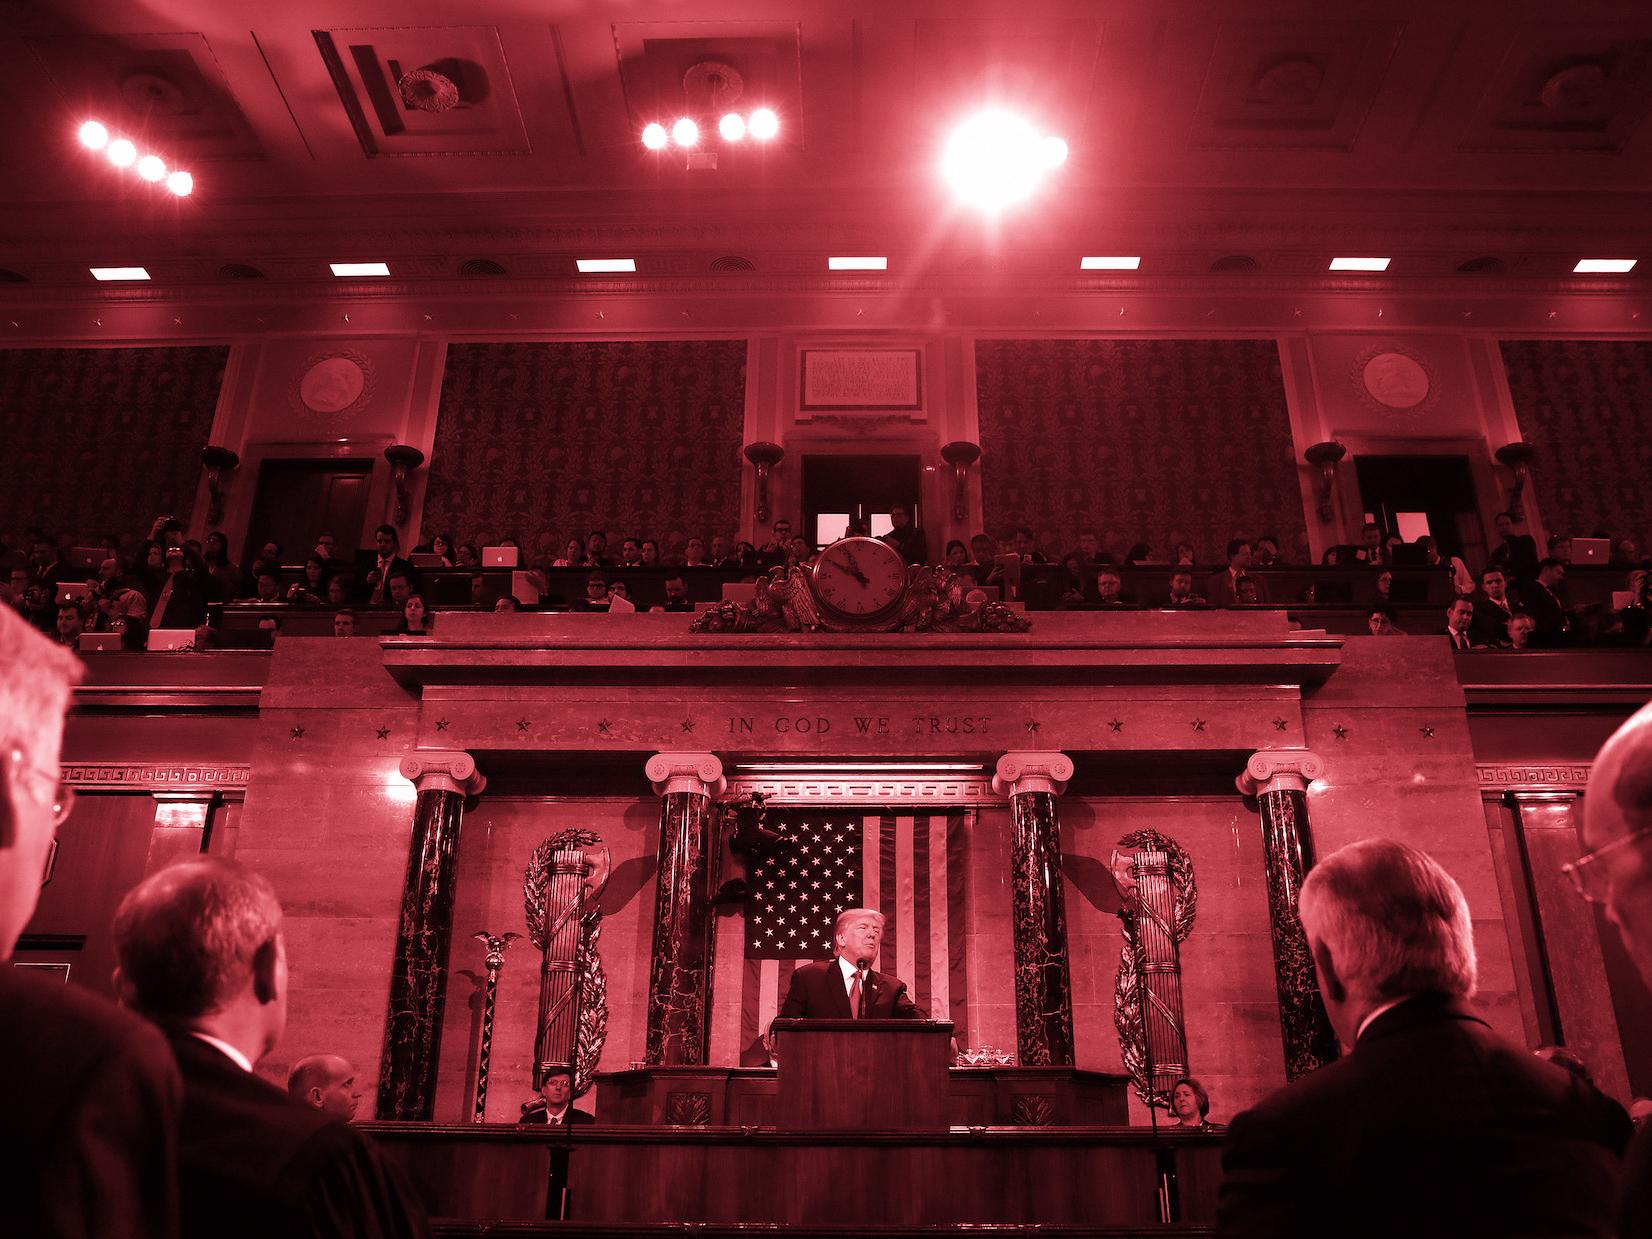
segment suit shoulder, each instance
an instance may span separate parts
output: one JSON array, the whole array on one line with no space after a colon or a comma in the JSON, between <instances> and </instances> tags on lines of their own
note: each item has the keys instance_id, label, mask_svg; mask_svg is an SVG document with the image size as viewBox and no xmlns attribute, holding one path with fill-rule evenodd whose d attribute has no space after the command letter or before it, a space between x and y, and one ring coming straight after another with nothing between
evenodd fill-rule
<instances>
[{"instance_id":1,"label":"suit shoulder","mask_svg":"<svg viewBox=\"0 0 1652 1239\"><path fill-rule=\"evenodd\" d=\"M16 966L0 966L0 1007L8 1015L0 1029L0 1062L28 1061L31 1071L49 1063L55 1073L73 1072L77 1063L103 1066L113 1057L134 1064L150 1066L158 1074L176 1074L164 1035L148 1021L83 988L30 976Z\"/></svg>"}]
</instances>

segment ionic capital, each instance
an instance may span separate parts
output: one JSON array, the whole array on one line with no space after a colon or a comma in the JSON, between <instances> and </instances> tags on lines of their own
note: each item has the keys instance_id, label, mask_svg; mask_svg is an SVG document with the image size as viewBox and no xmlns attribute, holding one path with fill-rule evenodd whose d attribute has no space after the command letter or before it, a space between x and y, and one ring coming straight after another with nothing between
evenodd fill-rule
<instances>
[{"instance_id":1,"label":"ionic capital","mask_svg":"<svg viewBox=\"0 0 1652 1239\"><path fill-rule=\"evenodd\" d=\"M1257 751L1250 756L1243 771L1236 778L1236 785L1243 796L1255 796L1266 792L1286 790L1305 790L1310 784L1324 776L1325 766L1323 759L1313 752L1302 748L1283 748Z\"/></svg>"},{"instance_id":2,"label":"ionic capital","mask_svg":"<svg viewBox=\"0 0 1652 1239\"><path fill-rule=\"evenodd\" d=\"M727 786L721 761L716 755L708 752L659 752L650 757L645 766L645 772L656 793L663 796L675 792L688 792L711 797L721 795Z\"/></svg>"},{"instance_id":3,"label":"ionic capital","mask_svg":"<svg viewBox=\"0 0 1652 1239\"><path fill-rule=\"evenodd\" d=\"M400 762L400 774L415 784L417 791L447 791L469 796L481 794L486 785L486 779L478 770L474 759L469 753L459 750L419 749L405 755Z\"/></svg>"},{"instance_id":4,"label":"ionic capital","mask_svg":"<svg viewBox=\"0 0 1652 1239\"><path fill-rule=\"evenodd\" d=\"M1058 751L1011 751L1003 754L998 760L992 786L996 793L1009 797L1028 792L1044 792L1059 794L1064 791L1075 770L1073 759Z\"/></svg>"}]
</instances>

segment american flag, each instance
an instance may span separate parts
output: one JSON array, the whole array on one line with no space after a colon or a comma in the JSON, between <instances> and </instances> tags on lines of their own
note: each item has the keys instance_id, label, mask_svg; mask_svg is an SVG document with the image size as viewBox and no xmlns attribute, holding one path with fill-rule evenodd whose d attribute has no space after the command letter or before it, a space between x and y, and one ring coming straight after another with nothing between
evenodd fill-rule
<instances>
[{"instance_id":1,"label":"american flag","mask_svg":"<svg viewBox=\"0 0 1652 1239\"><path fill-rule=\"evenodd\" d=\"M792 847L759 861L748 875L740 1033L741 1062L763 1062L760 1036L780 1008L797 964L832 956L832 923L842 909L859 906L879 909L887 919L878 970L903 979L916 1005L932 1018L953 1020L961 1045L965 1034L965 962L962 946L965 929L964 851L968 836L966 814L855 815L846 811L771 810L765 823L793 841Z\"/></svg>"}]
</instances>

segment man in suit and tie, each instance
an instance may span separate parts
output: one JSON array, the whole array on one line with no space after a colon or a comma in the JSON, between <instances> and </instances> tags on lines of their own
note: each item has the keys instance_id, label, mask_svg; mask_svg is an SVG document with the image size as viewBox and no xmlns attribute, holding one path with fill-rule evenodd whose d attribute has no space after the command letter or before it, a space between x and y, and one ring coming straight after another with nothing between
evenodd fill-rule
<instances>
[{"instance_id":1,"label":"man in suit and tie","mask_svg":"<svg viewBox=\"0 0 1652 1239\"><path fill-rule=\"evenodd\" d=\"M1260 578L1248 576L1254 554L1249 540L1237 538L1230 541L1227 547L1228 568L1213 575L1207 583L1206 596L1214 607L1230 607L1241 601L1239 587L1240 580L1250 580L1257 591L1255 597L1246 601L1264 602L1268 601L1265 583Z\"/></svg>"},{"instance_id":2,"label":"man in suit and tie","mask_svg":"<svg viewBox=\"0 0 1652 1239\"><path fill-rule=\"evenodd\" d=\"M179 1126L178 1175L183 1239L234 1235L251 1239L305 1239L316 1236L362 1239L422 1239L431 1233L423 1208L404 1181L369 1139L326 1113L301 1104L253 1071L257 1062L274 1049L287 1023L288 976L281 907L268 881L242 865L203 857L152 873L123 899L115 915L116 985L125 1004L148 1015L165 1029L184 1081L184 1100Z\"/></svg>"},{"instance_id":3,"label":"man in suit and tie","mask_svg":"<svg viewBox=\"0 0 1652 1239\"><path fill-rule=\"evenodd\" d=\"M1455 652L1466 652L1472 648L1470 629L1474 614L1474 607L1467 598L1457 598L1448 606L1445 630Z\"/></svg>"},{"instance_id":4,"label":"man in suit and tie","mask_svg":"<svg viewBox=\"0 0 1652 1239\"><path fill-rule=\"evenodd\" d=\"M43 1239L98 1236L113 1239L162 1239L177 1232L177 1128L181 1089L177 1067L158 1029L82 987L47 973L14 965L13 951L34 910L54 855L56 833L73 804L71 791L59 782L61 734L70 691L82 671L77 658L48 640L8 608L0 607L0 1085L11 1152L0 1158L0 1232Z\"/></svg>"},{"instance_id":5,"label":"man in suit and tie","mask_svg":"<svg viewBox=\"0 0 1652 1239\"><path fill-rule=\"evenodd\" d=\"M1452 1236L1611 1236L1618 1180L1613 1131L1601 1121L1597 1096L1577 1078L1496 1035L1468 1003L1477 980L1469 907L1457 883L1426 853L1390 839L1367 839L1336 851L1309 872L1299 895L1299 911L1325 1007L1346 1055L1275 1093L1231 1122L1224 1148L1217 1234L1228 1236Z\"/></svg>"},{"instance_id":6,"label":"man in suit and tie","mask_svg":"<svg viewBox=\"0 0 1652 1239\"><path fill-rule=\"evenodd\" d=\"M894 976L871 970L881 947L885 917L874 909L852 908L840 912L834 924L834 956L830 961L810 963L795 969L780 1018L847 1019L914 1019L923 1018L907 993L906 984Z\"/></svg>"},{"instance_id":7,"label":"man in suit and tie","mask_svg":"<svg viewBox=\"0 0 1652 1239\"><path fill-rule=\"evenodd\" d=\"M1507 645L1507 625L1517 609L1509 593L1507 576L1501 568L1487 566L1480 574L1480 589L1470 598L1474 608L1474 617L1470 627L1470 636L1475 644L1493 647Z\"/></svg>"},{"instance_id":8,"label":"man in suit and tie","mask_svg":"<svg viewBox=\"0 0 1652 1239\"><path fill-rule=\"evenodd\" d=\"M1535 579L1522 586L1523 609L1536 623L1535 644L1550 646L1565 644L1570 630L1570 620L1558 591L1565 581L1566 569L1562 562L1553 558L1545 558L1538 566Z\"/></svg>"},{"instance_id":9,"label":"man in suit and tie","mask_svg":"<svg viewBox=\"0 0 1652 1239\"><path fill-rule=\"evenodd\" d=\"M592 1114L572 1106L572 1071L566 1066L557 1064L550 1067L540 1086L538 1098L525 1108L518 1123L557 1126L595 1123Z\"/></svg>"},{"instance_id":10,"label":"man in suit and tie","mask_svg":"<svg viewBox=\"0 0 1652 1239\"><path fill-rule=\"evenodd\" d=\"M367 591L363 601L370 606L387 606L398 605L392 592L391 578L398 574L404 575L411 590L417 593L418 577L409 560L401 556L399 546L399 535L394 525L382 524L375 531L376 554L369 552L362 562Z\"/></svg>"}]
</instances>

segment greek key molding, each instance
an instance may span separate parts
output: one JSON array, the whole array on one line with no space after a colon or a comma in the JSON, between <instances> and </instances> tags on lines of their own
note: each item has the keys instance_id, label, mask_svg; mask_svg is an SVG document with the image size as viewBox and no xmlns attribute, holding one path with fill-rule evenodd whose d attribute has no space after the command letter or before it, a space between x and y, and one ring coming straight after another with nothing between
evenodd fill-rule
<instances>
[{"instance_id":1,"label":"greek key molding","mask_svg":"<svg viewBox=\"0 0 1652 1239\"><path fill-rule=\"evenodd\" d=\"M1482 791L1500 792L1505 791L1561 789L1576 791L1586 790L1592 767L1587 764L1570 763L1566 764L1480 764L1477 768Z\"/></svg>"},{"instance_id":2,"label":"greek key molding","mask_svg":"<svg viewBox=\"0 0 1652 1239\"><path fill-rule=\"evenodd\" d=\"M97 789L163 790L242 791L248 786L251 764L243 763L63 763L59 769L62 781L76 788Z\"/></svg>"},{"instance_id":3,"label":"greek key molding","mask_svg":"<svg viewBox=\"0 0 1652 1239\"><path fill-rule=\"evenodd\" d=\"M1002 797L995 794L985 776L941 777L892 780L832 778L788 778L736 777L729 782L728 795L733 798L755 792L763 795L769 806L819 805L824 806L859 805L895 808L937 806L974 806L1002 804Z\"/></svg>"}]
</instances>

